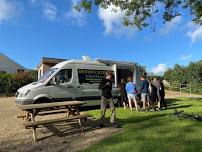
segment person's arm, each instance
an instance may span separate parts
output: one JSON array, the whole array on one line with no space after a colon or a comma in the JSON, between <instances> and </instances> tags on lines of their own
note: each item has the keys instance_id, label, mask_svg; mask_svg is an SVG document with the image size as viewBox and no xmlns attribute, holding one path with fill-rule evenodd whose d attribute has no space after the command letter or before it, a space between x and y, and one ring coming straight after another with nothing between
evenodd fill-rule
<instances>
[{"instance_id":1,"label":"person's arm","mask_svg":"<svg viewBox=\"0 0 202 152\"><path fill-rule=\"evenodd\" d=\"M134 93L137 94L136 84L134 84Z\"/></svg>"},{"instance_id":2,"label":"person's arm","mask_svg":"<svg viewBox=\"0 0 202 152\"><path fill-rule=\"evenodd\" d=\"M127 83L125 87L126 93L128 92L128 87Z\"/></svg>"},{"instance_id":3,"label":"person's arm","mask_svg":"<svg viewBox=\"0 0 202 152\"><path fill-rule=\"evenodd\" d=\"M165 87L163 83L161 85L163 96L165 96Z\"/></svg>"},{"instance_id":4,"label":"person's arm","mask_svg":"<svg viewBox=\"0 0 202 152\"><path fill-rule=\"evenodd\" d=\"M105 85L109 87L110 87L111 91L112 89L112 82L107 82Z\"/></svg>"},{"instance_id":5,"label":"person's arm","mask_svg":"<svg viewBox=\"0 0 202 152\"><path fill-rule=\"evenodd\" d=\"M101 90L102 89L106 88L108 85L108 81L105 85L104 82L104 81L102 80L98 88L99 89Z\"/></svg>"},{"instance_id":6,"label":"person's arm","mask_svg":"<svg viewBox=\"0 0 202 152\"><path fill-rule=\"evenodd\" d=\"M101 90L102 89L104 84L103 85L103 80L102 80L99 85L98 89Z\"/></svg>"},{"instance_id":7,"label":"person's arm","mask_svg":"<svg viewBox=\"0 0 202 152\"><path fill-rule=\"evenodd\" d=\"M157 87L157 92L158 100L161 100L160 91L160 84L157 84L157 85L156 89Z\"/></svg>"},{"instance_id":8,"label":"person's arm","mask_svg":"<svg viewBox=\"0 0 202 152\"><path fill-rule=\"evenodd\" d=\"M142 80L141 85L140 91L142 91L144 88L144 80L143 82Z\"/></svg>"}]
</instances>

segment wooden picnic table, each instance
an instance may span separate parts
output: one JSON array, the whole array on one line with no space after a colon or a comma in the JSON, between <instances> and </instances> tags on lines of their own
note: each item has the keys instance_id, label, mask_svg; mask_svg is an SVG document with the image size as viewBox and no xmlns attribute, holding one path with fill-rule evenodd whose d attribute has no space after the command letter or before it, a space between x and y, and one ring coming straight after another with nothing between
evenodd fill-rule
<instances>
[{"instance_id":1,"label":"wooden picnic table","mask_svg":"<svg viewBox=\"0 0 202 152\"><path fill-rule=\"evenodd\" d=\"M26 129L28 128L32 128L33 136L34 141L36 141L36 129L39 125L43 125L51 123L55 123L65 121L69 121L78 119L79 120L79 124L82 130L83 130L82 123L82 119L87 118L92 116L87 114L80 115L79 108L81 106L86 103L82 101L65 101L63 102L56 102L48 103L34 104L24 105L20 105L17 107L23 111L26 111L26 117L24 125ZM45 112L46 115L51 114L54 112L61 111L62 109L66 109L64 110L66 113L66 117L55 119L50 119L39 121L35 121L35 117L42 111ZM57 108L57 110L56 110L52 108Z\"/></svg>"}]
</instances>

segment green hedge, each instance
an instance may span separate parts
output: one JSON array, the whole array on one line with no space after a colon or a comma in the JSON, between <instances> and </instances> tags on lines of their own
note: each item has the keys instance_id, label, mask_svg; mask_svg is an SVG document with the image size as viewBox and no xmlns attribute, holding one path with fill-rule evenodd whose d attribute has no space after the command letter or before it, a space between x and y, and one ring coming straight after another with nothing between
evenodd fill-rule
<instances>
[{"instance_id":1,"label":"green hedge","mask_svg":"<svg viewBox=\"0 0 202 152\"><path fill-rule=\"evenodd\" d=\"M37 72L35 71L29 71L31 72L27 72L15 74L0 74L0 96L3 96L15 93L19 88L25 85L37 80Z\"/></svg>"}]
</instances>

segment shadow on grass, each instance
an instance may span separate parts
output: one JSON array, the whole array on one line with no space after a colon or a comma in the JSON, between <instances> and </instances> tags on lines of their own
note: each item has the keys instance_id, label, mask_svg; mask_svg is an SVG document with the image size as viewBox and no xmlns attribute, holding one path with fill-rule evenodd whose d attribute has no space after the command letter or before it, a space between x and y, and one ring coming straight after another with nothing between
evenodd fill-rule
<instances>
[{"instance_id":1,"label":"shadow on grass","mask_svg":"<svg viewBox=\"0 0 202 152\"><path fill-rule=\"evenodd\" d=\"M192 106L193 105L180 105L176 106L168 107L168 109L173 109L184 108L188 108Z\"/></svg>"},{"instance_id":2,"label":"shadow on grass","mask_svg":"<svg viewBox=\"0 0 202 152\"><path fill-rule=\"evenodd\" d=\"M176 102L181 101L181 99L169 98L168 98L164 100L167 102L165 103L170 104L176 104Z\"/></svg>"},{"instance_id":3,"label":"shadow on grass","mask_svg":"<svg viewBox=\"0 0 202 152\"><path fill-rule=\"evenodd\" d=\"M93 119L89 119L87 120L86 120L82 122L84 129L83 131L82 131L80 126L79 126L78 122L73 121L69 123L61 123L49 124L42 126L46 128L50 131L51 133L52 131L52 135L41 137L43 138L38 139L39 141L42 140L46 139L53 136L64 137L78 134L86 132L91 131L98 129L98 120Z\"/></svg>"}]
</instances>

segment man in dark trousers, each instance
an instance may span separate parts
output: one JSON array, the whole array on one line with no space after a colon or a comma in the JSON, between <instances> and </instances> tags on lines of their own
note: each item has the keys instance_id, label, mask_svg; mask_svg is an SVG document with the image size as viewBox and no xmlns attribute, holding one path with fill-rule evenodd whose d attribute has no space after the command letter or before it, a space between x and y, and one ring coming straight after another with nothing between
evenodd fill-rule
<instances>
[{"instance_id":1,"label":"man in dark trousers","mask_svg":"<svg viewBox=\"0 0 202 152\"><path fill-rule=\"evenodd\" d=\"M160 87L159 91L161 98L160 105L161 109L164 105L165 109L167 109L167 105L165 101L165 88L162 80L160 78L159 83L160 83Z\"/></svg>"},{"instance_id":2,"label":"man in dark trousers","mask_svg":"<svg viewBox=\"0 0 202 152\"><path fill-rule=\"evenodd\" d=\"M146 110L146 108L147 96L148 92L149 84L147 80L146 81L146 76L144 75L140 78L141 80L141 99L143 103L143 110Z\"/></svg>"},{"instance_id":3,"label":"man in dark trousers","mask_svg":"<svg viewBox=\"0 0 202 152\"><path fill-rule=\"evenodd\" d=\"M120 97L118 98L118 102L117 100L119 106L122 106L123 104L125 110L127 107L127 94L125 88L126 84L124 79L121 79L121 81L119 85L120 93Z\"/></svg>"},{"instance_id":4,"label":"man in dark trousers","mask_svg":"<svg viewBox=\"0 0 202 152\"><path fill-rule=\"evenodd\" d=\"M158 78L157 80L156 76L153 80L153 84L157 89L157 102L158 110L161 110L161 101L160 88L160 82Z\"/></svg>"},{"instance_id":5,"label":"man in dark trousers","mask_svg":"<svg viewBox=\"0 0 202 152\"><path fill-rule=\"evenodd\" d=\"M99 86L99 88L102 92L101 101L101 108L100 123L99 125L101 128L104 127L103 122L104 118L105 120L105 115L108 101L109 103L109 104L111 111L111 115L110 122L114 127L118 127L116 122L115 120L116 116L114 103L112 97L112 75L109 71L108 73L107 71L106 76L101 82Z\"/></svg>"},{"instance_id":6,"label":"man in dark trousers","mask_svg":"<svg viewBox=\"0 0 202 152\"><path fill-rule=\"evenodd\" d=\"M149 82L149 86L148 90L149 92L147 100L148 99L147 101L149 101L149 105L151 105L151 106L154 110L155 111L156 111L156 107L157 95L157 88L152 84L152 80L147 81Z\"/></svg>"}]
</instances>

